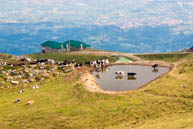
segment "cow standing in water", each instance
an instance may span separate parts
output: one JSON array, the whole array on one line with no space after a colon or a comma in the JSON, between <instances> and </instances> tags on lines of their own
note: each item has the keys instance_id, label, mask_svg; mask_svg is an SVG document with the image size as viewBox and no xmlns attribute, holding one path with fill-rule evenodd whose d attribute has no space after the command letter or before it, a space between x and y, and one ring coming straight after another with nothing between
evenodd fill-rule
<instances>
[{"instance_id":1,"label":"cow standing in water","mask_svg":"<svg viewBox=\"0 0 193 129\"><path fill-rule=\"evenodd\" d=\"M129 73L130 72L127 73L128 77L133 77L137 74L135 73L131 73L133 72Z\"/></svg>"},{"instance_id":2,"label":"cow standing in water","mask_svg":"<svg viewBox=\"0 0 193 129\"><path fill-rule=\"evenodd\" d=\"M117 71L116 73L115 71L116 77L115 78L119 80L123 80L124 78L124 73L125 75L124 71Z\"/></svg>"},{"instance_id":3,"label":"cow standing in water","mask_svg":"<svg viewBox=\"0 0 193 129\"><path fill-rule=\"evenodd\" d=\"M133 72L129 72L127 73L128 79L129 80L135 80L136 79L135 75L137 74Z\"/></svg>"},{"instance_id":4,"label":"cow standing in water","mask_svg":"<svg viewBox=\"0 0 193 129\"><path fill-rule=\"evenodd\" d=\"M153 67L153 71L156 72L158 71L158 64L155 64L151 67Z\"/></svg>"},{"instance_id":5,"label":"cow standing in water","mask_svg":"<svg viewBox=\"0 0 193 129\"><path fill-rule=\"evenodd\" d=\"M124 77L124 71L119 71L115 72L116 76L119 77Z\"/></svg>"}]
</instances>

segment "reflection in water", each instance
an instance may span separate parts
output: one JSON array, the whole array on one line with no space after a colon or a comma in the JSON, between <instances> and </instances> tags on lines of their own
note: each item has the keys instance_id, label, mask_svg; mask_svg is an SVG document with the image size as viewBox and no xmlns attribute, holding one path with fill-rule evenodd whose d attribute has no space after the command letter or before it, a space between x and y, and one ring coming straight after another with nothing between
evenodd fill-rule
<instances>
[{"instance_id":1,"label":"reflection in water","mask_svg":"<svg viewBox=\"0 0 193 129\"><path fill-rule=\"evenodd\" d=\"M109 68L105 66L97 68L96 67L96 72L108 72L109 70Z\"/></svg>"},{"instance_id":2,"label":"reflection in water","mask_svg":"<svg viewBox=\"0 0 193 129\"><path fill-rule=\"evenodd\" d=\"M94 72L93 74L96 80L99 85L103 90L112 91L123 91L128 90L137 89L151 81L155 79L161 75L166 73L170 70L169 69L168 67L158 67L158 69L152 70L153 68L150 66L129 65L114 65L116 66L111 66L107 68L103 69L103 71ZM114 73L118 71L124 71L125 75L121 77L122 76L116 76ZM136 73L136 75L132 76L128 76L128 73ZM108 70L105 69L110 69Z\"/></svg>"},{"instance_id":3,"label":"reflection in water","mask_svg":"<svg viewBox=\"0 0 193 129\"><path fill-rule=\"evenodd\" d=\"M115 79L120 80L124 80L124 76L116 76Z\"/></svg>"},{"instance_id":4,"label":"reflection in water","mask_svg":"<svg viewBox=\"0 0 193 129\"><path fill-rule=\"evenodd\" d=\"M136 77L128 77L128 80L136 80Z\"/></svg>"},{"instance_id":5,"label":"reflection in water","mask_svg":"<svg viewBox=\"0 0 193 129\"><path fill-rule=\"evenodd\" d=\"M153 69L152 72L158 72L160 70L156 69Z\"/></svg>"},{"instance_id":6,"label":"reflection in water","mask_svg":"<svg viewBox=\"0 0 193 129\"><path fill-rule=\"evenodd\" d=\"M100 79L100 73L99 71L96 75L97 78Z\"/></svg>"}]
</instances>

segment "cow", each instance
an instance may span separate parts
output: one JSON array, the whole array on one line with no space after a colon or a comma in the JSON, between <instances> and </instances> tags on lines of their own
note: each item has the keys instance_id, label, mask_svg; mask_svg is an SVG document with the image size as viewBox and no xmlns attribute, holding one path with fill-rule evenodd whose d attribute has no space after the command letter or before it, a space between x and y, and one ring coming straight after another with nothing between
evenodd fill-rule
<instances>
[{"instance_id":1,"label":"cow","mask_svg":"<svg viewBox=\"0 0 193 129\"><path fill-rule=\"evenodd\" d=\"M7 62L3 62L3 65L6 66L7 64Z\"/></svg>"},{"instance_id":2,"label":"cow","mask_svg":"<svg viewBox=\"0 0 193 129\"><path fill-rule=\"evenodd\" d=\"M104 63L105 63L106 66L110 65L109 64L109 60L107 58Z\"/></svg>"},{"instance_id":3,"label":"cow","mask_svg":"<svg viewBox=\"0 0 193 129\"><path fill-rule=\"evenodd\" d=\"M124 71L118 71L114 73L118 76L116 77L123 77L124 75Z\"/></svg>"},{"instance_id":4,"label":"cow","mask_svg":"<svg viewBox=\"0 0 193 129\"><path fill-rule=\"evenodd\" d=\"M128 77L134 77L136 74L137 73L129 72L127 73Z\"/></svg>"},{"instance_id":5,"label":"cow","mask_svg":"<svg viewBox=\"0 0 193 129\"><path fill-rule=\"evenodd\" d=\"M64 65L64 63L62 62L56 62L57 65Z\"/></svg>"},{"instance_id":6,"label":"cow","mask_svg":"<svg viewBox=\"0 0 193 129\"><path fill-rule=\"evenodd\" d=\"M23 62L27 60L25 58L21 58L23 59L21 59L19 60Z\"/></svg>"},{"instance_id":7,"label":"cow","mask_svg":"<svg viewBox=\"0 0 193 129\"><path fill-rule=\"evenodd\" d=\"M90 65L92 63L90 61L86 61L85 63L86 65Z\"/></svg>"},{"instance_id":8,"label":"cow","mask_svg":"<svg viewBox=\"0 0 193 129\"><path fill-rule=\"evenodd\" d=\"M48 63L54 65L55 63L55 61L51 59L48 59Z\"/></svg>"},{"instance_id":9,"label":"cow","mask_svg":"<svg viewBox=\"0 0 193 129\"><path fill-rule=\"evenodd\" d=\"M97 65L97 61L93 61L91 62L90 63L91 68L92 67Z\"/></svg>"},{"instance_id":10,"label":"cow","mask_svg":"<svg viewBox=\"0 0 193 129\"><path fill-rule=\"evenodd\" d=\"M19 92L19 93L23 93L24 91L24 87L22 85L22 88Z\"/></svg>"},{"instance_id":11,"label":"cow","mask_svg":"<svg viewBox=\"0 0 193 129\"><path fill-rule=\"evenodd\" d=\"M158 68L158 64L156 64L152 65L152 66L154 70Z\"/></svg>"},{"instance_id":12,"label":"cow","mask_svg":"<svg viewBox=\"0 0 193 129\"><path fill-rule=\"evenodd\" d=\"M25 92L24 91L24 89L22 89L18 92L21 93Z\"/></svg>"},{"instance_id":13,"label":"cow","mask_svg":"<svg viewBox=\"0 0 193 129\"><path fill-rule=\"evenodd\" d=\"M48 63L48 59L37 59L36 62L39 63Z\"/></svg>"},{"instance_id":14,"label":"cow","mask_svg":"<svg viewBox=\"0 0 193 129\"><path fill-rule=\"evenodd\" d=\"M27 102L27 105L31 105L34 104L34 100L31 100Z\"/></svg>"},{"instance_id":15,"label":"cow","mask_svg":"<svg viewBox=\"0 0 193 129\"><path fill-rule=\"evenodd\" d=\"M74 66L75 68L79 68L82 67L83 64L81 63L78 64L77 62Z\"/></svg>"},{"instance_id":16,"label":"cow","mask_svg":"<svg viewBox=\"0 0 193 129\"><path fill-rule=\"evenodd\" d=\"M76 64L76 62L74 58L71 62L72 64Z\"/></svg>"},{"instance_id":17,"label":"cow","mask_svg":"<svg viewBox=\"0 0 193 129\"><path fill-rule=\"evenodd\" d=\"M135 75L137 74L133 72L129 72L127 73L128 79L129 80L135 80L136 79Z\"/></svg>"},{"instance_id":18,"label":"cow","mask_svg":"<svg viewBox=\"0 0 193 129\"><path fill-rule=\"evenodd\" d=\"M33 86L33 90L34 90L40 87L38 85L34 85L36 86Z\"/></svg>"},{"instance_id":19,"label":"cow","mask_svg":"<svg viewBox=\"0 0 193 129\"><path fill-rule=\"evenodd\" d=\"M30 61L30 65L34 65L38 63L36 61L32 61L31 63Z\"/></svg>"},{"instance_id":20,"label":"cow","mask_svg":"<svg viewBox=\"0 0 193 129\"><path fill-rule=\"evenodd\" d=\"M13 103L20 103L22 101L19 99L15 99L17 100Z\"/></svg>"}]
</instances>

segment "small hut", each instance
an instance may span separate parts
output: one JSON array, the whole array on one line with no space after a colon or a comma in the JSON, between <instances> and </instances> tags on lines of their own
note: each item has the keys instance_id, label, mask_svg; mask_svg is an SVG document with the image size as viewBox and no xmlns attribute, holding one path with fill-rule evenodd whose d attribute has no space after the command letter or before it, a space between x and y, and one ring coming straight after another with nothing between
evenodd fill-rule
<instances>
[{"instance_id":1,"label":"small hut","mask_svg":"<svg viewBox=\"0 0 193 129\"><path fill-rule=\"evenodd\" d=\"M54 41L47 41L42 44L41 45L42 49L42 53L57 52L64 52L77 51L81 51L85 49L90 48L91 46L85 43L77 41L71 40L69 40L63 43L56 42Z\"/></svg>"}]
</instances>

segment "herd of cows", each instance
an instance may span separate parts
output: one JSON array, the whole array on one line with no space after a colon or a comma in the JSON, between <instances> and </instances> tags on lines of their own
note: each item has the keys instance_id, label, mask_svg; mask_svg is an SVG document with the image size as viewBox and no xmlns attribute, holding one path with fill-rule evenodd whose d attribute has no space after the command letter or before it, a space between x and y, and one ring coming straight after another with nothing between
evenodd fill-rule
<instances>
[{"instance_id":1,"label":"herd of cows","mask_svg":"<svg viewBox=\"0 0 193 129\"><path fill-rule=\"evenodd\" d=\"M39 82L35 79L37 78L36 76L40 77L40 79L45 78L45 76L42 76L46 74L48 79L50 76L54 77L52 74L55 72L60 72L61 74L61 71L59 71L59 68L67 68L65 69L72 68L80 68L84 65L91 67L92 67L97 70L98 70L103 67L107 67L109 64L110 63L108 59L97 60L93 61L79 62L74 61L76 60L71 60L57 61L50 59L34 59L27 57L16 57L18 58L14 58L14 60L0 60L0 74L6 78L2 81L6 83L1 83L2 80L0 76L0 86L2 86L2 84L7 85L11 84L16 86L19 87L20 87L20 89L17 93L21 93L25 92L25 88L24 84L29 83L33 84L34 83ZM38 89L40 87L37 85L35 85L31 87L34 90ZM13 102L18 103L22 102L20 101L22 100L18 98ZM29 105L35 103L33 102L35 101L31 100L26 103ZM47 69L48 65L51 68ZM34 79L36 81L31 81ZM5 68L9 68L10 69L5 69ZM28 76L25 75L27 74Z\"/></svg>"},{"instance_id":2,"label":"herd of cows","mask_svg":"<svg viewBox=\"0 0 193 129\"><path fill-rule=\"evenodd\" d=\"M14 62L9 62L3 61L5 62L0 62L0 66L21 66L29 64L27 65L33 65L41 63L47 63L56 64L62 66L67 66L74 65L74 67L79 67L83 66L83 64L91 66L98 68L105 66L108 66L109 62L109 60L107 59L92 61L87 61L83 63L82 62L78 63L74 60L64 60L62 63L61 61L55 62L54 60L50 59L34 59L34 60L30 58L26 57L24 57L20 59L19 58L18 62L12 63Z\"/></svg>"},{"instance_id":3,"label":"herd of cows","mask_svg":"<svg viewBox=\"0 0 193 129\"><path fill-rule=\"evenodd\" d=\"M42 74L42 75L49 74L53 74L59 68L65 68L69 66L72 67L76 68L80 68L84 65L91 67L93 67L99 74L103 69L107 69L107 66L109 66L110 62L108 59L97 60L93 61L79 62L74 61L76 60L71 60L57 61L50 59L34 59L27 57L19 57L21 58L17 58L14 62L8 61L1 61L0 64L0 74L7 76L7 79L11 78L10 79L12 80L10 80L13 85L17 85L21 83L26 83L26 81L21 81L21 79L22 78L26 78L25 73L29 74L28 82L33 82L31 78L36 78L36 76ZM21 72L21 69L16 70L16 69L7 70L7 71L3 69L6 66L13 67L15 66L19 67L23 69L23 72ZM122 71L116 71L115 73L116 77L120 78L124 76L126 72ZM127 75L129 77L135 77L136 73L134 72L128 72ZM154 70L156 70L158 66L158 64L155 64L152 66ZM34 85L32 89L34 90L39 88L39 86L38 85ZM25 91L23 86L19 92L19 93L23 93ZM33 104L34 102L35 101L32 100L28 101L28 104ZM46 65L48 66L52 66L50 70L46 69ZM21 101L20 99L16 99L15 103L19 103ZM41 78L46 76L40 76L40 80L43 79ZM14 81L13 79L18 79L18 81ZM21 76L21 77L20 79L19 77ZM36 72L37 70L37 74Z\"/></svg>"},{"instance_id":4,"label":"herd of cows","mask_svg":"<svg viewBox=\"0 0 193 129\"><path fill-rule=\"evenodd\" d=\"M16 85L24 83L28 83L38 81L42 81L46 78L48 78L51 76L55 77L64 72L70 71L74 68L80 68L84 65L95 68L96 70L100 70L103 68L108 66L109 64L109 60L107 59L97 60L93 61L79 62L74 61L76 60L71 60L57 61L50 59L34 59L27 57L15 57L14 59L0 60L0 86L1 88L3 83L4 85L4 82L9 82L13 85Z\"/></svg>"}]
</instances>

